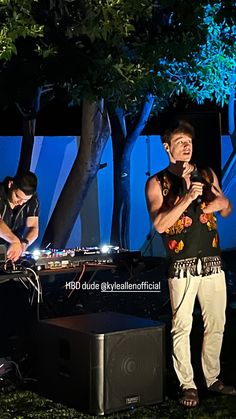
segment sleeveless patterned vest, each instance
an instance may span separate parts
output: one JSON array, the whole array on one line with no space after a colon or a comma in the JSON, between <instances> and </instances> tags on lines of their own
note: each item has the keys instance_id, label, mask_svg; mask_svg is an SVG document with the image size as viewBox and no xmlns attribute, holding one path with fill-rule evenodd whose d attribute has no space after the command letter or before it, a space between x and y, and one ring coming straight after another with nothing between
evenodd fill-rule
<instances>
[{"instance_id":1,"label":"sleeveless patterned vest","mask_svg":"<svg viewBox=\"0 0 236 419\"><path fill-rule=\"evenodd\" d=\"M207 204L214 199L214 195L211 191L211 186L213 182L213 176L210 169L199 169L200 176L204 185L201 203L194 201L189 206L181 215L177 221L162 234L163 241L165 246L170 263L169 273L170 277L178 277L187 276L189 272L192 275L208 275L220 272L221 268L221 264L219 240L217 229L216 217L214 213L204 214L203 209ZM164 203L163 204L166 209L173 207L178 199L182 197L187 191L187 186L184 178L178 176L171 172L167 168L155 175L161 184Z\"/></svg>"}]
</instances>

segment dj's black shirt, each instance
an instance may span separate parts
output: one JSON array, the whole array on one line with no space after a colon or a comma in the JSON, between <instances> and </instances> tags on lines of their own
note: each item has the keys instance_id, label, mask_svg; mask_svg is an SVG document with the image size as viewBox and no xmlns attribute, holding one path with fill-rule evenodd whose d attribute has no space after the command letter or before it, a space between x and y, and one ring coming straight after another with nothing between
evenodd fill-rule
<instances>
[{"instance_id":1,"label":"dj's black shirt","mask_svg":"<svg viewBox=\"0 0 236 419\"><path fill-rule=\"evenodd\" d=\"M31 199L22 205L17 206L13 209L11 208L7 198L8 190L7 186L3 183L0 183L0 217L7 225L13 232L17 237L22 238L23 233L26 226L26 218L34 216L38 217L39 205L37 194L34 194ZM5 239L0 238L0 243L5 243Z\"/></svg>"}]
</instances>

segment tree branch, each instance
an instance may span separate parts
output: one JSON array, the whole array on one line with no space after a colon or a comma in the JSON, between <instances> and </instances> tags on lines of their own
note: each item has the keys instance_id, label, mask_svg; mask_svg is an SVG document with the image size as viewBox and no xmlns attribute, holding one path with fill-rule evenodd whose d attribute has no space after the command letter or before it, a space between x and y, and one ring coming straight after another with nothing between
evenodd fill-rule
<instances>
[{"instance_id":1,"label":"tree branch","mask_svg":"<svg viewBox=\"0 0 236 419\"><path fill-rule=\"evenodd\" d=\"M149 94L143 106L142 111L134 129L128 136L126 141L125 148L126 149L125 154L130 149L132 150L134 143L136 139L142 132L146 124L151 112L155 98L155 96L151 94Z\"/></svg>"},{"instance_id":2,"label":"tree branch","mask_svg":"<svg viewBox=\"0 0 236 419\"><path fill-rule=\"evenodd\" d=\"M123 134L123 137L126 138L127 136L126 122L125 118L125 114L123 109L119 107L117 107L115 111L120 124L121 130Z\"/></svg>"}]
</instances>

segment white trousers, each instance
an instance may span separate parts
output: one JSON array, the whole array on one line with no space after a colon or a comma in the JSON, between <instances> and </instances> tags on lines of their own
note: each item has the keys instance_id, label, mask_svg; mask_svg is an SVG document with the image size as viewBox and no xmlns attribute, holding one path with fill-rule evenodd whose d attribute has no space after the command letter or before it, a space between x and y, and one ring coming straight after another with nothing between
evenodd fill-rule
<instances>
[{"instance_id":1,"label":"white trousers","mask_svg":"<svg viewBox=\"0 0 236 419\"><path fill-rule=\"evenodd\" d=\"M226 294L225 273L222 271L219 273L206 276L190 276L187 278L169 278L169 284L170 296L173 316L172 323L173 361L175 370L179 380L182 389L195 388L193 369L191 364L190 341L190 333L192 328L193 312L195 299L198 297L204 322L204 333L201 358L203 371L207 387L215 382L220 372L220 356L225 322Z\"/></svg>"}]
</instances>

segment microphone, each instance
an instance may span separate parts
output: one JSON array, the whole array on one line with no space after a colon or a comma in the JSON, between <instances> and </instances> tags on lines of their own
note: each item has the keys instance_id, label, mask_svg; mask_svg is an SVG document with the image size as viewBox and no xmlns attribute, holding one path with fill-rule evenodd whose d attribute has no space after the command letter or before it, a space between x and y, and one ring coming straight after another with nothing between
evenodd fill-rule
<instances>
[{"instance_id":1,"label":"microphone","mask_svg":"<svg viewBox=\"0 0 236 419\"><path fill-rule=\"evenodd\" d=\"M197 169L196 167L191 173L190 176L190 181L193 182L201 182L202 184L202 178L198 170ZM202 196L198 196L195 200L197 204L201 204L202 202Z\"/></svg>"}]
</instances>

